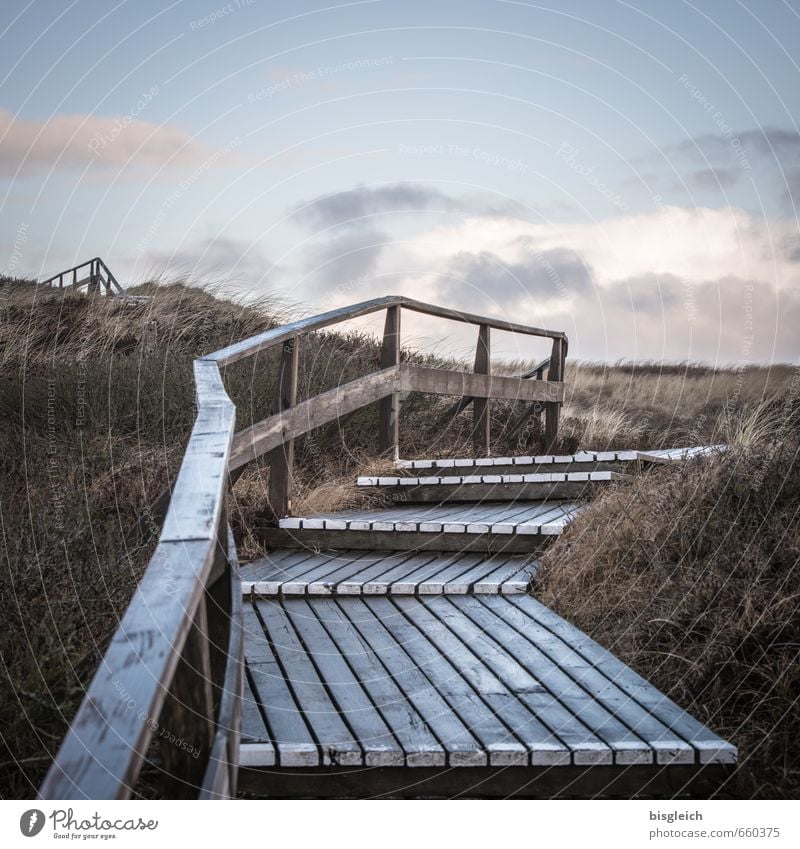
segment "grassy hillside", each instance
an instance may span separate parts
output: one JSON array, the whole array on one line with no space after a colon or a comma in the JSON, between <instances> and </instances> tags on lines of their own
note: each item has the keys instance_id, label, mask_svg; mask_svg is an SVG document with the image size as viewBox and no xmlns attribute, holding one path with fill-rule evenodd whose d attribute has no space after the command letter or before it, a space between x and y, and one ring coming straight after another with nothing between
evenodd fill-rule
<instances>
[{"instance_id":1,"label":"grassy hillside","mask_svg":"<svg viewBox=\"0 0 800 849\"><path fill-rule=\"evenodd\" d=\"M0 280L0 597L1 618L0 796L33 796L153 547L153 533L132 544L128 533L177 469L193 418L192 358L297 316L272 301L244 306L182 284L141 288L151 299L143 306L43 291L22 281ZM652 447L732 437L765 398L791 399L797 394L790 368L715 371L699 366L568 364L561 448ZM626 590L627 547L638 531L616 539L607 510L622 516L631 497L659 516L665 502L646 500L660 489L645 478L608 496L552 550L542 588L565 615L608 644L622 632L631 637L612 648L639 668L655 650L642 632L641 600ZM376 410L361 411L341 429L318 430L297 442L299 508L320 509L356 502L352 475L375 462ZM302 340L299 393L303 398L375 369L380 355L376 341L363 333L320 333ZM470 453L470 416L442 417L452 399L412 396L403 408L402 454L417 456ZM661 576L677 563L697 575L671 588L673 605L685 594L691 617L706 581L706 560L679 560L680 550L661 543L661 534L680 534L681 525L653 523L633 549L635 568L647 574L649 560L639 551L660 552L652 567ZM226 385L238 408L239 428L270 414L275 354L237 364L226 371ZM797 550L770 536L775 548L761 551L763 591L747 595L756 606L778 597L784 605L769 612L773 624L797 612ZM695 669L704 663L705 641L686 641L680 627L656 629L660 665L653 678L689 707L697 680L684 674L678 655ZM244 557L259 553L248 528L264 513L268 470L254 463L235 486L233 525ZM750 528L717 516L703 535L702 512L693 512L688 535L716 547L733 563L748 544ZM536 420L511 440L506 432L514 404L494 404L492 428L497 453L542 450ZM773 636L740 650L753 668L784 668L798 635L775 631ZM613 601L614 619L592 613L572 588L572 573L581 574L583 592ZM591 556L603 533L603 545L617 551L620 573L610 582ZM741 713L727 701L710 718L713 727L726 731ZM753 521L767 521L769 502L764 495L747 502ZM789 456L765 472L762 492L773 491ZM784 705L798 682L794 672L772 700ZM777 786L771 775L742 786L768 794ZM789 488L780 521L793 533ZM745 473L734 490L744 499L751 483ZM405 350L404 358L434 364L441 361ZM674 510L682 499L679 479L672 487ZM777 443L791 453L794 443L781 435ZM498 364L498 369L514 371L514 364Z\"/></svg>"}]
</instances>

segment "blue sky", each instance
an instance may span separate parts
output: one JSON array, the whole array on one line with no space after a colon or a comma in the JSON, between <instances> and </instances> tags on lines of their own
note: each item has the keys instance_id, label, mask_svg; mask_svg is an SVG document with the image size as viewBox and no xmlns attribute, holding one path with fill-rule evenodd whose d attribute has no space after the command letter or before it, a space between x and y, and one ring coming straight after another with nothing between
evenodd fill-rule
<instances>
[{"instance_id":1,"label":"blue sky","mask_svg":"<svg viewBox=\"0 0 800 849\"><path fill-rule=\"evenodd\" d=\"M42 277L90 256L101 254L122 279L133 284L157 273L218 281L249 296L273 292L310 310L392 292L567 330L573 355L594 359L645 358L733 362L796 361L800 292L800 244L796 207L800 189L800 3L793 0L676 2L397 2L386 0L342 4L246 2L72 2L4 0L0 14L0 239L7 272ZM435 330L419 325L420 339Z\"/></svg>"}]
</instances>

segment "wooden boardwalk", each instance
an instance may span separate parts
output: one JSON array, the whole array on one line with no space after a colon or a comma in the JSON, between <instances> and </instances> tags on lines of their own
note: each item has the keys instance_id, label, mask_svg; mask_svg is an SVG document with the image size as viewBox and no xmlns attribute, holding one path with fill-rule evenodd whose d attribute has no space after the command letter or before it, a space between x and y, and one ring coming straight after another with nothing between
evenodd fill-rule
<instances>
[{"instance_id":1,"label":"wooden boardwalk","mask_svg":"<svg viewBox=\"0 0 800 849\"><path fill-rule=\"evenodd\" d=\"M293 535L295 546L272 550L267 557L242 567L246 678L240 758L242 789L257 795L481 795L492 796L681 795L724 776L736 760L736 750L575 627L529 595L537 564L534 551L537 540L559 534L583 506L578 501L483 501L478 489L487 483L489 461L429 461L421 468L462 469L459 481L468 502L432 506L422 497L402 506L287 518L280 522L280 535ZM561 481L574 474L608 484L621 472L596 466L639 462L632 452L614 452L613 456L499 458L495 466L572 466L580 462L582 470L552 472ZM451 486L447 475L432 482L417 476L419 464L401 463L396 476L360 479L359 484L385 490ZM528 547L525 552L470 550L470 539L511 538ZM330 545L323 551L315 546L322 533ZM446 550L451 537L460 541L459 551ZM428 536L434 548L419 547L418 540ZM364 545L348 547L359 535Z\"/></svg>"}]
</instances>

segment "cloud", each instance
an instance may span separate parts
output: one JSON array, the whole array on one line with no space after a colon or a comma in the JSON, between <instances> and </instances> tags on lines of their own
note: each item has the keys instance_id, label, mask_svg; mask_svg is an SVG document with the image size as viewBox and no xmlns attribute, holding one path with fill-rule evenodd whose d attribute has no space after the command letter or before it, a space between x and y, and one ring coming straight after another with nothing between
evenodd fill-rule
<instances>
[{"instance_id":1,"label":"cloud","mask_svg":"<svg viewBox=\"0 0 800 849\"><path fill-rule=\"evenodd\" d=\"M311 252L311 260L306 269L306 276L303 282L303 288L314 296L326 299L341 293L352 292L368 288L370 276L375 272L390 239L386 234L371 229L351 231L315 247Z\"/></svg>"},{"instance_id":2,"label":"cloud","mask_svg":"<svg viewBox=\"0 0 800 849\"><path fill-rule=\"evenodd\" d=\"M701 190L721 190L732 188L738 180L739 174L731 169L719 168L706 168L690 173L686 179L690 187Z\"/></svg>"},{"instance_id":3,"label":"cloud","mask_svg":"<svg viewBox=\"0 0 800 849\"><path fill-rule=\"evenodd\" d=\"M429 210L468 215L492 216L514 214L520 214L522 208L519 204L503 199L492 199L473 196L457 199L431 187L415 183L404 182L375 187L361 186L340 192L318 197L295 208L294 213L299 221L321 228L345 225L363 225L368 217L387 213Z\"/></svg>"},{"instance_id":4,"label":"cloud","mask_svg":"<svg viewBox=\"0 0 800 849\"><path fill-rule=\"evenodd\" d=\"M27 174L86 167L87 163L104 169L130 166L154 169L162 167L194 167L209 161L220 162L235 156L232 146L220 152L195 141L190 134L172 124L157 125L128 116L116 117L102 117L84 114L59 114L45 121L29 120L13 116L8 110L0 109L0 173L8 175L18 173Z\"/></svg>"},{"instance_id":5,"label":"cloud","mask_svg":"<svg viewBox=\"0 0 800 849\"><path fill-rule=\"evenodd\" d=\"M218 282L226 284L244 283L255 289L267 282L274 286L282 270L271 262L258 244L227 237L217 237L197 240L180 246L174 251L149 251L142 262L145 277L162 274L168 277L177 276L207 282Z\"/></svg>"},{"instance_id":6,"label":"cloud","mask_svg":"<svg viewBox=\"0 0 800 849\"><path fill-rule=\"evenodd\" d=\"M539 253L532 250L521 261L506 263L500 256L488 251L477 253L460 252L453 258L439 281L440 293L448 304L472 310L480 303L485 309L488 303L510 305L522 299L533 297L539 299L563 297L573 293L586 293L592 286L591 273L584 262L574 251L564 248L556 248Z\"/></svg>"}]
</instances>

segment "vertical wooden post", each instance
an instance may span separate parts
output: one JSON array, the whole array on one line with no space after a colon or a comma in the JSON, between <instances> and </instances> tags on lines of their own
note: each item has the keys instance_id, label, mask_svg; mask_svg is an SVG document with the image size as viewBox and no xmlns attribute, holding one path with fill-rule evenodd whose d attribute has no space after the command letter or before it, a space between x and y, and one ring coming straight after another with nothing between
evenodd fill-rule
<instances>
[{"instance_id":1,"label":"vertical wooden post","mask_svg":"<svg viewBox=\"0 0 800 849\"><path fill-rule=\"evenodd\" d=\"M553 453L557 442L561 402L545 402L545 429L544 440L546 453ZM551 359L548 371L548 381L564 381L564 369L565 351L563 339L555 338L553 342Z\"/></svg>"},{"instance_id":2,"label":"vertical wooden post","mask_svg":"<svg viewBox=\"0 0 800 849\"><path fill-rule=\"evenodd\" d=\"M399 456L399 431L400 397L399 393L395 393L379 401L379 449L382 454L391 454L392 459L397 460ZM383 340L380 359L380 369L399 365L400 361L401 306L388 306L385 322Z\"/></svg>"},{"instance_id":3,"label":"vertical wooden post","mask_svg":"<svg viewBox=\"0 0 800 849\"><path fill-rule=\"evenodd\" d=\"M269 453L270 464L269 505L274 520L290 515L292 507L293 481L294 439L289 439ZM297 394L298 362L298 340L296 336L283 343L277 378L275 401L275 414L279 413L295 405Z\"/></svg>"},{"instance_id":4,"label":"vertical wooden post","mask_svg":"<svg viewBox=\"0 0 800 849\"><path fill-rule=\"evenodd\" d=\"M476 397L473 402L473 448L476 456L489 456L490 450L490 399ZM476 350L474 369L474 373L490 375L491 371L490 358L491 354L490 345L490 328L486 325L480 325Z\"/></svg>"},{"instance_id":5,"label":"vertical wooden post","mask_svg":"<svg viewBox=\"0 0 800 849\"><path fill-rule=\"evenodd\" d=\"M174 675L172 683L154 734L160 743L165 798L194 798L202 782L214 736L215 724L206 604L202 595Z\"/></svg>"}]
</instances>

